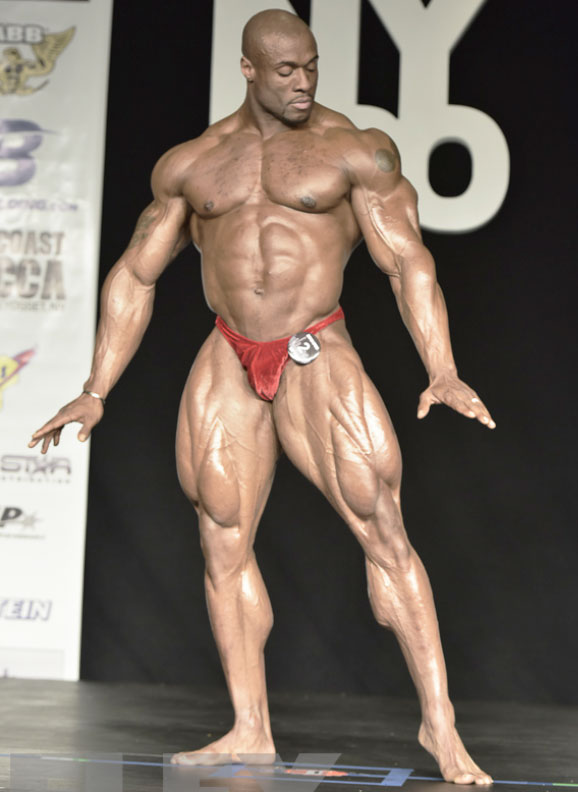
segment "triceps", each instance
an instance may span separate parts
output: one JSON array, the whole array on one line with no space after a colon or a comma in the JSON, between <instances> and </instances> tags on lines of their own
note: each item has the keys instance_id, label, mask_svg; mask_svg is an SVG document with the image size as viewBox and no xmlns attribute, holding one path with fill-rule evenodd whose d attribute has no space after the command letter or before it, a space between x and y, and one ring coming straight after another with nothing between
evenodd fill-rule
<instances>
[{"instance_id":1,"label":"triceps","mask_svg":"<svg viewBox=\"0 0 578 792\"><path fill-rule=\"evenodd\" d=\"M362 187L355 196L354 210L374 262L384 273L391 277L400 276L401 263L406 256L407 249L413 247L414 243L422 244L415 206L415 193L409 182L403 179L390 195L384 196L379 190Z\"/></svg>"}]
</instances>

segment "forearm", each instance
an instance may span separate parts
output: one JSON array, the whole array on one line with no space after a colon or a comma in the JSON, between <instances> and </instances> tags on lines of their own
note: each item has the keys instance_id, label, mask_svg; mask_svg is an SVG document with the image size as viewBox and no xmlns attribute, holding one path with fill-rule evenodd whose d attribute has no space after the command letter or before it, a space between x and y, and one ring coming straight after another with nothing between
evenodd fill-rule
<instances>
[{"instance_id":1,"label":"forearm","mask_svg":"<svg viewBox=\"0 0 578 792\"><path fill-rule=\"evenodd\" d=\"M101 315L97 331L95 348L90 376L84 385L85 389L95 392L105 398L122 374L138 348L151 318L154 300L154 284L143 284L121 259L113 268L105 280L101 295Z\"/></svg>"},{"instance_id":2,"label":"forearm","mask_svg":"<svg viewBox=\"0 0 578 792\"><path fill-rule=\"evenodd\" d=\"M418 250L409 250L400 265L396 277L390 278L400 313L428 373L430 381L445 373L457 374L452 351L447 311L443 294L436 278L434 261L428 250L422 246L412 246Z\"/></svg>"}]
</instances>

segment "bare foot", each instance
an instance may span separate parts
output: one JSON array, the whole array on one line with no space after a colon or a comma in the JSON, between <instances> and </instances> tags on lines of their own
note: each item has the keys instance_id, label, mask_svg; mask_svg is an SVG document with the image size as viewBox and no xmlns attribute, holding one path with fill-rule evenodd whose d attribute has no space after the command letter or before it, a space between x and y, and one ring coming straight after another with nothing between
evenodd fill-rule
<instances>
[{"instance_id":1,"label":"bare foot","mask_svg":"<svg viewBox=\"0 0 578 792\"><path fill-rule=\"evenodd\" d=\"M221 738L199 750L174 754L171 759L172 764L195 766L204 765L219 765L240 762L248 764L272 764L276 757L275 748L272 740L263 734L257 735L250 735L234 728Z\"/></svg>"},{"instance_id":2,"label":"bare foot","mask_svg":"<svg viewBox=\"0 0 578 792\"><path fill-rule=\"evenodd\" d=\"M460 784L488 785L493 783L492 777L482 771L470 756L454 726L450 725L442 729L429 728L422 722L418 737L420 743L434 758L437 762L445 781Z\"/></svg>"}]
</instances>

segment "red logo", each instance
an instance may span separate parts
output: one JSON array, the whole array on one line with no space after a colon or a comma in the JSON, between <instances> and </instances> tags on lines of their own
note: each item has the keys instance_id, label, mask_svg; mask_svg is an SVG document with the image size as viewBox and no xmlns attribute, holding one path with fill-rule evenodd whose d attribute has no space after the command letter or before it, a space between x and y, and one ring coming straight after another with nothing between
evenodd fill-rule
<instances>
[{"instance_id":1,"label":"red logo","mask_svg":"<svg viewBox=\"0 0 578 792\"><path fill-rule=\"evenodd\" d=\"M0 354L0 410L3 405L3 393L5 388L18 382L19 373L31 360L35 353L35 349L30 349L11 357Z\"/></svg>"}]
</instances>

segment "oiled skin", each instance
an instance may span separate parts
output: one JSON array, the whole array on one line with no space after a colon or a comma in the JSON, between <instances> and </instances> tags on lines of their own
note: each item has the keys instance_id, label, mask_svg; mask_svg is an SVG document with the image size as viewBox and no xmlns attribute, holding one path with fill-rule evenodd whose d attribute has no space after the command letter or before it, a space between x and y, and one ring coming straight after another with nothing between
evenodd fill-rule
<instances>
[{"instance_id":1,"label":"oiled skin","mask_svg":"<svg viewBox=\"0 0 578 792\"><path fill-rule=\"evenodd\" d=\"M318 110L320 121L315 131L289 130L264 141L254 134L240 131L238 117L219 123L207 139L210 143L197 173L203 188L191 183L183 190L195 211L191 229L194 242L203 252L203 280L208 303L231 327L256 340L267 340L289 334L325 316L336 307L342 288L342 274L351 250L360 238L360 232L347 199L350 188L348 176L335 165L335 151L327 150L330 145L346 149L352 134L346 127L337 127L331 113ZM177 151L171 157L191 156L188 151ZM230 263L232 249L235 253L235 266ZM310 210L303 202L315 205Z\"/></svg>"},{"instance_id":2,"label":"oiled skin","mask_svg":"<svg viewBox=\"0 0 578 792\"><path fill-rule=\"evenodd\" d=\"M270 340L296 333L335 311L341 293L344 268L352 250L363 236L377 265L389 276L402 315L431 379L420 401L418 417L426 416L431 404L443 402L493 429L494 423L478 396L458 378L451 351L446 312L432 257L420 241L415 191L401 175L398 151L389 137L378 130L358 131L344 116L308 102L314 95L317 78L315 41L290 19L274 17L280 25L289 25L289 34L268 39L258 66L245 57L241 65L248 82L247 100L235 114L209 128L200 138L177 147L162 157L153 174L154 201L141 216L132 241L105 281L93 368L85 387L106 397L139 345L151 314L156 279L191 237L202 254L202 276L207 303L235 330L255 340ZM183 764L207 763L250 753L270 762L274 754L267 703L263 650L274 618L253 550L254 535L272 484L276 461L282 450L327 497L357 537L365 553L370 600L377 621L396 633L423 707L419 740L435 756L446 781L487 784L492 781L469 757L455 729L433 600L426 572L407 539L400 511L401 458L395 434L385 407L352 345L342 320L319 332L323 352L315 362L302 367L289 360L273 403L262 401L252 390L234 351L215 328L199 351L183 393L177 429L177 460L180 483L197 510L206 569L206 592L210 616L236 715L232 731L206 748L176 755L173 761ZM81 395L32 436L31 447L42 441L44 454L67 422L82 421L80 439L85 439L102 415L102 403L90 395ZM294 62L289 75L280 72L277 61ZM277 99L287 117L275 115Z\"/></svg>"}]
</instances>

